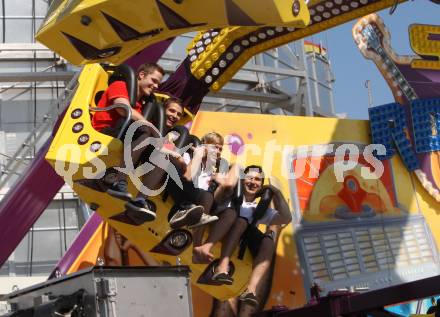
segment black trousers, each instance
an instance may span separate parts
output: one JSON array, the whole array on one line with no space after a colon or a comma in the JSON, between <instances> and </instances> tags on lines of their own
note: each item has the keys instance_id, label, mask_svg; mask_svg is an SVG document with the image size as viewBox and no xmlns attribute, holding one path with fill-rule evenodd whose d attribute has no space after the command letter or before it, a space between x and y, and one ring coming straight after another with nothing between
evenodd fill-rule
<instances>
[{"instance_id":1,"label":"black trousers","mask_svg":"<svg viewBox=\"0 0 440 317\"><path fill-rule=\"evenodd\" d=\"M205 190L201 189L195 187L192 181L186 180L183 176L183 170L177 167L176 166L182 185L181 189L173 180L169 179L167 186L167 190L170 195L177 204L188 203L192 203L198 205L204 206L205 213L209 213L212 208L214 200L213 194Z\"/></svg>"},{"instance_id":2,"label":"black trousers","mask_svg":"<svg viewBox=\"0 0 440 317\"><path fill-rule=\"evenodd\" d=\"M140 149L134 150L139 144L149 137L153 137L156 138L160 137L152 127L146 126L142 126L137 128L133 136L131 146L131 155L134 168L135 167L147 161L154 148L153 145L149 145ZM118 126L105 128L100 131L102 133L116 138L121 129L121 124L116 125ZM126 135L126 130L122 137L122 141L124 142ZM130 124L134 122L132 120Z\"/></svg>"}]
</instances>

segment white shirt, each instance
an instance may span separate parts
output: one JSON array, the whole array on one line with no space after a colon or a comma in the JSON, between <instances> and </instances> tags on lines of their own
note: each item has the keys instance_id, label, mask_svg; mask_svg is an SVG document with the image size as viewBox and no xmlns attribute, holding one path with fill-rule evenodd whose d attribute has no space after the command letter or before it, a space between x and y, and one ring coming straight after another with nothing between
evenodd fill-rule
<instances>
[{"instance_id":1,"label":"white shirt","mask_svg":"<svg viewBox=\"0 0 440 317\"><path fill-rule=\"evenodd\" d=\"M243 201L243 202L240 208L240 217L246 218L250 224L253 220L253 215L258 204L256 201L250 202ZM278 214L278 211L272 208L268 208L262 218L261 218L257 221L257 225L261 224L268 225L269 225L276 214Z\"/></svg>"},{"instance_id":2,"label":"white shirt","mask_svg":"<svg viewBox=\"0 0 440 317\"><path fill-rule=\"evenodd\" d=\"M210 183L213 173L213 171L209 172L203 170L201 171L200 171L196 179L193 180L194 187L197 188L202 189L207 191L209 187ZM216 205L214 212L217 212L222 211L229 207L231 207L231 202L232 201L228 200L218 205ZM191 160L190 156L187 152L183 154L183 158L186 165L190 165L189 164Z\"/></svg>"},{"instance_id":3,"label":"white shirt","mask_svg":"<svg viewBox=\"0 0 440 317\"><path fill-rule=\"evenodd\" d=\"M202 170L193 181L194 187L205 190L208 190L209 186L209 183L213 174L213 172L212 171L208 172L204 170ZM183 158L186 165L190 165L189 164L191 160L190 156L187 152L183 154Z\"/></svg>"}]
</instances>

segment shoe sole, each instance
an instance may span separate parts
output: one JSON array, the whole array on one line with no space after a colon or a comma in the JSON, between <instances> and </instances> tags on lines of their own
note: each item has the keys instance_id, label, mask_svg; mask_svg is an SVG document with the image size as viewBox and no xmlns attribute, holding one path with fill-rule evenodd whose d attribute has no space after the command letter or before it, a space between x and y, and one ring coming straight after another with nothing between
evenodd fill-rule
<instances>
[{"instance_id":1,"label":"shoe sole","mask_svg":"<svg viewBox=\"0 0 440 317\"><path fill-rule=\"evenodd\" d=\"M216 273L214 273L211 279L212 281L220 284L221 282L221 285L231 285L233 284L233 280L232 278L228 279L223 279L218 277L220 276Z\"/></svg>"},{"instance_id":2,"label":"shoe sole","mask_svg":"<svg viewBox=\"0 0 440 317\"><path fill-rule=\"evenodd\" d=\"M232 285L233 283L233 281L229 280L217 279L213 279L213 281L220 283L223 285Z\"/></svg>"},{"instance_id":3,"label":"shoe sole","mask_svg":"<svg viewBox=\"0 0 440 317\"><path fill-rule=\"evenodd\" d=\"M128 201L132 200L132 195L130 193L126 192L121 192L110 189L109 188L106 192L113 197L124 200L124 201Z\"/></svg>"},{"instance_id":4,"label":"shoe sole","mask_svg":"<svg viewBox=\"0 0 440 317\"><path fill-rule=\"evenodd\" d=\"M255 300L247 298L239 298L239 302L240 301L255 307L259 306L259 302L258 302Z\"/></svg>"},{"instance_id":5,"label":"shoe sole","mask_svg":"<svg viewBox=\"0 0 440 317\"><path fill-rule=\"evenodd\" d=\"M208 221L203 221L203 222L201 221L192 225L190 225L189 224L188 229L192 229L196 228L209 224L218 220L219 218L217 217L216 219L212 218Z\"/></svg>"},{"instance_id":6,"label":"shoe sole","mask_svg":"<svg viewBox=\"0 0 440 317\"><path fill-rule=\"evenodd\" d=\"M189 226L194 224L197 223L200 219L203 213L204 209L202 206L198 206L189 210L186 216L183 218L173 223L170 223L170 227L173 229L177 229L182 227L185 226Z\"/></svg>"},{"instance_id":7,"label":"shoe sole","mask_svg":"<svg viewBox=\"0 0 440 317\"><path fill-rule=\"evenodd\" d=\"M154 221L156 218L156 214L152 211L145 209L143 209L129 203L125 203L126 211L126 215L134 222L139 225L148 222Z\"/></svg>"}]
</instances>

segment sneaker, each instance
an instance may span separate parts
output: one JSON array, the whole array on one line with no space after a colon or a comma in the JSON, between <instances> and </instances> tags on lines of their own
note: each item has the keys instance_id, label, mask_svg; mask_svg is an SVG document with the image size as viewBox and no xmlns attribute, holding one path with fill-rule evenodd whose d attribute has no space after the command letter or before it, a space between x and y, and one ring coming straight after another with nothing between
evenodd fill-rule
<instances>
[{"instance_id":1,"label":"sneaker","mask_svg":"<svg viewBox=\"0 0 440 317\"><path fill-rule=\"evenodd\" d=\"M222 272L217 273L213 274L212 279L213 281L218 282L222 284L228 285L232 285L234 280L233 279L228 273Z\"/></svg>"},{"instance_id":2,"label":"sneaker","mask_svg":"<svg viewBox=\"0 0 440 317\"><path fill-rule=\"evenodd\" d=\"M127 216L136 223L142 223L155 220L156 219L156 215L155 211L156 207L153 202L152 202L141 197L130 201L125 204Z\"/></svg>"},{"instance_id":3,"label":"sneaker","mask_svg":"<svg viewBox=\"0 0 440 317\"><path fill-rule=\"evenodd\" d=\"M203 213L199 221L196 223L192 225L188 226L188 229L191 229L199 227L210 223L218 220L219 219L218 216L213 215L213 216Z\"/></svg>"},{"instance_id":4,"label":"sneaker","mask_svg":"<svg viewBox=\"0 0 440 317\"><path fill-rule=\"evenodd\" d=\"M110 195L117 198L128 201L132 199L132 195L128 192L127 188L128 188L127 182L125 180L121 180L114 183L108 188L106 192Z\"/></svg>"},{"instance_id":5,"label":"sneaker","mask_svg":"<svg viewBox=\"0 0 440 317\"><path fill-rule=\"evenodd\" d=\"M190 205L182 206L183 209L178 210L171 218L169 221L170 226L173 230L181 227L186 226L192 225L200 221L204 210L203 206L191 204Z\"/></svg>"},{"instance_id":6,"label":"sneaker","mask_svg":"<svg viewBox=\"0 0 440 317\"><path fill-rule=\"evenodd\" d=\"M251 292L247 291L246 291L240 295L239 298L240 301L248 304L254 306L259 306L259 302L257 297L256 296L256 295Z\"/></svg>"}]
</instances>

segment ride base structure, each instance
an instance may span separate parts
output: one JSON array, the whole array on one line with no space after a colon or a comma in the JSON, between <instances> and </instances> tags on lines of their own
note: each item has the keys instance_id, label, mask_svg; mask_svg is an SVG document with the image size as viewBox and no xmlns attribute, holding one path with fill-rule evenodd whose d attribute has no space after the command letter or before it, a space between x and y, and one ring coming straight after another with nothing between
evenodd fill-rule
<instances>
[{"instance_id":1,"label":"ride base structure","mask_svg":"<svg viewBox=\"0 0 440 317\"><path fill-rule=\"evenodd\" d=\"M140 268L93 267L60 279L52 280L9 294L4 298L11 305L13 312L4 316L105 316L109 317L124 316L183 316L188 317L192 316L191 301L191 291L188 281L189 268L182 266L177 267L148 267Z\"/></svg>"}]
</instances>

